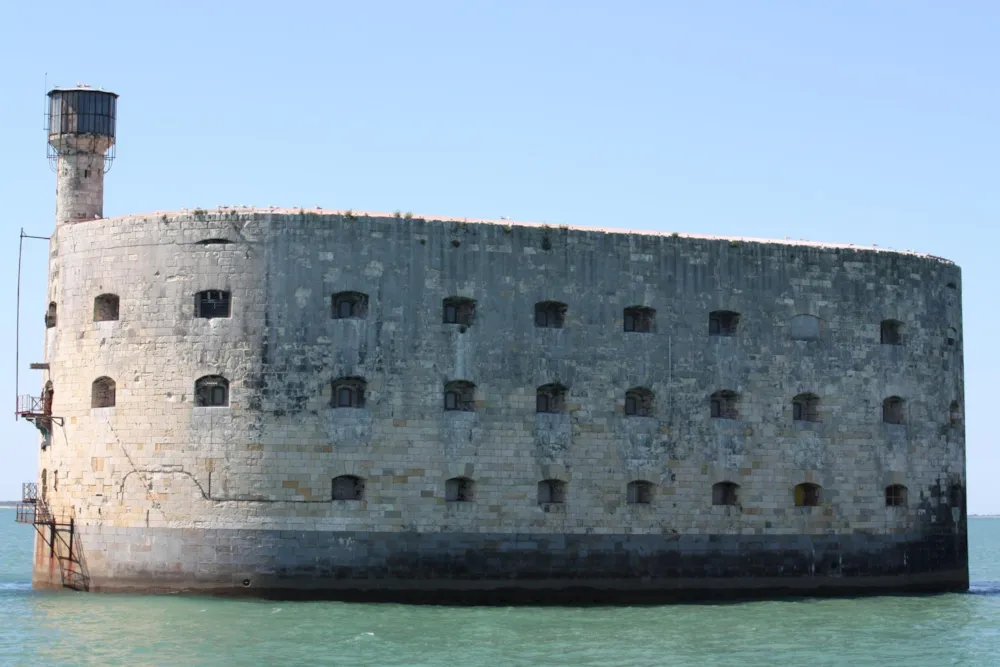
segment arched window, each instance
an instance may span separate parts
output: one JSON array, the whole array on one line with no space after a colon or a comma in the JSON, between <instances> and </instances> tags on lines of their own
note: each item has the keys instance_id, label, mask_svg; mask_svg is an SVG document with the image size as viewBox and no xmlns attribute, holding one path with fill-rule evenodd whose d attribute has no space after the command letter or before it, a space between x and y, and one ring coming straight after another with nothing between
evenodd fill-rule
<instances>
[{"instance_id":1,"label":"arched window","mask_svg":"<svg viewBox=\"0 0 1000 667\"><path fill-rule=\"evenodd\" d=\"M333 295L332 300L332 317L335 319L362 319L367 317L368 303L368 295L358 292L341 292Z\"/></svg>"},{"instance_id":2,"label":"arched window","mask_svg":"<svg viewBox=\"0 0 1000 667\"><path fill-rule=\"evenodd\" d=\"M463 477L457 477L446 480L446 502L470 502L474 500L474 484L473 480Z\"/></svg>"},{"instance_id":3,"label":"arched window","mask_svg":"<svg viewBox=\"0 0 1000 667\"><path fill-rule=\"evenodd\" d=\"M649 504L652 502L653 490L653 485L650 481L638 480L629 483L626 488L627 504Z\"/></svg>"},{"instance_id":4,"label":"arched window","mask_svg":"<svg viewBox=\"0 0 1000 667\"><path fill-rule=\"evenodd\" d=\"M804 507L819 506L820 498L821 487L812 483L803 483L796 486L794 492L795 506Z\"/></svg>"},{"instance_id":5,"label":"arched window","mask_svg":"<svg viewBox=\"0 0 1000 667\"><path fill-rule=\"evenodd\" d=\"M653 333L655 325L655 310L651 308L642 306L632 306L624 309L624 332Z\"/></svg>"},{"instance_id":6,"label":"arched window","mask_svg":"<svg viewBox=\"0 0 1000 667\"><path fill-rule=\"evenodd\" d=\"M116 396L116 384L110 377L101 377L92 382L92 408L103 408L115 406Z\"/></svg>"},{"instance_id":7,"label":"arched window","mask_svg":"<svg viewBox=\"0 0 1000 667\"><path fill-rule=\"evenodd\" d=\"M204 318L208 319L217 318L230 318L230 292L222 290L206 290L197 293L195 296L195 316L198 318Z\"/></svg>"},{"instance_id":8,"label":"arched window","mask_svg":"<svg viewBox=\"0 0 1000 667\"><path fill-rule=\"evenodd\" d=\"M651 416L653 411L654 403L654 393L648 389L641 387L636 387L626 391L625 398L624 411L626 415L639 416Z\"/></svg>"},{"instance_id":9,"label":"arched window","mask_svg":"<svg viewBox=\"0 0 1000 667\"><path fill-rule=\"evenodd\" d=\"M714 484L712 488L712 501L713 505L735 506L739 504L738 495L739 485L732 482L725 481Z\"/></svg>"},{"instance_id":10,"label":"arched window","mask_svg":"<svg viewBox=\"0 0 1000 667\"><path fill-rule=\"evenodd\" d=\"M899 484L895 484L885 487L885 505L889 507L898 507L907 505L907 487Z\"/></svg>"},{"instance_id":11,"label":"arched window","mask_svg":"<svg viewBox=\"0 0 1000 667\"><path fill-rule=\"evenodd\" d=\"M475 384L465 381L453 381L445 384L444 397L444 409L447 411L473 411L475 398Z\"/></svg>"},{"instance_id":12,"label":"arched window","mask_svg":"<svg viewBox=\"0 0 1000 667\"><path fill-rule=\"evenodd\" d=\"M334 381L332 387L332 407L337 408L363 408L365 405L365 399L366 383L364 379L359 377L344 377Z\"/></svg>"},{"instance_id":13,"label":"arched window","mask_svg":"<svg viewBox=\"0 0 1000 667\"><path fill-rule=\"evenodd\" d=\"M114 294L103 294L96 297L94 301L93 321L115 321L119 320L119 297Z\"/></svg>"},{"instance_id":14,"label":"arched window","mask_svg":"<svg viewBox=\"0 0 1000 667\"><path fill-rule=\"evenodd\" d=\"M195 398L197 407L224 407L229 405L229 383L227 379L221 376L214 375L200 377L196 380L195 387Z\"/></svg>"},{"instance_id":15,"label":"arched window","mask_svg":"<svg viewBox=\"0 0 1000 667\"><path fill-rule=\"evenodd\" d=\"M715 311L709 314L709 336L735 336L737 331L740 318L740 314L732 311Z\"/></svg>"},{"instance_id":16,"label":"arched window","mask_svg":"<svg viewBox=\"0 0 1000 667\"><path fill-rule=\"evenodd\" d=\"M962 413L960 403L957 401L951 401L949 408L949 423L952 425L960 425L962 422Z\"/></svg>"},{"instance_id":17,"label":"arched window","mask_svg":"<svg viewBox=\"0 0 1000 667\"><path fill-rule=\"evenodd\" d=\"M739 419L738 400L739 397L737 393L730 390L720 390L712 394L710 398L710 414L713 419Z\"/></svg>"},{"instance_id":18,"label":"arched window","mask_svg":"<svg viewBox=\"0 0 1000 667\"><path fill-rule=\"evenodd\" d=\"M790 337L794 340L814 341L820 338L821 323L819 318L813 315L801 314L793 317L790 322Z\"/></svg>"},{"instance_id":19,"label":"arched window","mask_svg":"<svg viewBox=\"0 0 1000 667\"><path fill-rule=\"evenodd\" d=\"M535 326L541 328L563 328L566 313L568 308L566 304L554 301L544 301L535 304Z\"/></svg>"},{"instance_id":20,"label":"arched window","mask_svg":"<svg viewBox=\"0 0 1000 667\"><path fill-rule=\"evenodd\" d=\"M536 412L543 413L560 413L565 411L565 401L567 390L562 385L553 383L544 385L539 387L536 392Z\"/></svg>"},{"instance_id":21,"label":"arched window","mask_svg":"<svg viewBox=\"0 0 1000 667\"><path fill-rule=\"evenodd\" d=\"M955 346L958 338L958 333L956 328L952 327L948 327L948 329L945 341L946 345L950 347Z\"/></svg>"},{"instance_id":22,"label":"arched window","mask_svg":"<svg viewBox=\"0 0 1000 667\"><path fill-rule=\"evenodd\" d=\"M540 505L549 504L560 504L565 503L566 495L566 483L560 480L552 479L547 479L538 483L538 502Z\"/></svg>"},{"instance_id":23,"label":"arched window","mask_svg":"<svg viewBox=\"0 0 1000 667\"><path fill-rule=\"evenodd\" d=\"M45 324L46 328L52 328L56 326L57 320L57 305L53 300L49 305L45 315Z\"/></svg>"},{"instance_id":24,"label":"arched window","mask_svg":"<svg viewBox=\"0 0 1000 667\"><path fill-rule=\"evenodd\" d=\"M901 321L889 319L881 322L880 333L880 342L884 345L902 345L902 329L903 325Z\"/></svg>"},{"instance_id":25,"label":"arched window","mask_svg":"<svg viewBox=\"0 0 1000 667\"><path fill-rule=\"evenodd\" d=\"M819 409L819 397L811 393L803 393L793 397L793 420L797 421L820 422Z\"/></svg>"},{"instance_id":26,"label":"arched window","mask_svg":"<svg viewBox=\"0 0 1000 667\"><path fill-rule=\"evenodd\" d=\"M883 422L890 424L904 424L904 403L903 399L897 396L887 397L883 402Z\"/></svg>"},{"instance_id":27,"label":"arched window","mask_svg":"<svg viewBox=\"0 0 1000 667\"><path fill-rule=\"evenodd\" d=\"M467 326L471 326L474 322L476 311L476 301L470 298L462 297L448 297L443 300L443 323L448 324L457 324Z\"/></svg>"},{"instance_id":28,"label":"arched window","mask_svg":"<svg viewBox=\"0 0 1000 667\"><path fill-rule=\"evenodd\" d=\"M359 477L351 475L336 476L332 481L332 500L362 500L364 496L365 484L364 480Z\"/></svg>"}]
</instances>

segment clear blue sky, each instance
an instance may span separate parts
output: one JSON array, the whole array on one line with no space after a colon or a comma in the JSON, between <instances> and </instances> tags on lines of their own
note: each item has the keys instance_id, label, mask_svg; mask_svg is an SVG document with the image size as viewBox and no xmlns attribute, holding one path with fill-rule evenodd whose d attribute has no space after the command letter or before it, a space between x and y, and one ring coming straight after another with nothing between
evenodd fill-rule
<instances>
[{"instance_id":1,"label":"clear blue sky","mask_svg":"<svg viewBox=\"0 0 1000 667\"><path fill-rule=\"evenodd\" d=\"M1000 2L860 2L579 2L516 1L264 3L152 2L103 3L11 2L3 5L0 47L0 126L8 133L0 151L2 311L9 317L1 332L0 394L13 405L14 311L18 228L47 236L53 228L55 178L45 161L43 77L51 84L91 83L120 93L118 159L106 182L106 215L222 204L313 206L536 220L551 222L871 244L927 252L953 259L964 269L965 342L970 511L1000 513L1000 457L988 427L1000 356L993 341L1000 326L994 272L1000 258L998 215L1000 84ZM21 391L38 391L39 377L26 363L41 359L46 270L46 244L37 242L24 257ZM21 481L35 478L37 443L33 429L10 416L0 421L0 499L17 497Z\"/></svg>"}]
</instances>

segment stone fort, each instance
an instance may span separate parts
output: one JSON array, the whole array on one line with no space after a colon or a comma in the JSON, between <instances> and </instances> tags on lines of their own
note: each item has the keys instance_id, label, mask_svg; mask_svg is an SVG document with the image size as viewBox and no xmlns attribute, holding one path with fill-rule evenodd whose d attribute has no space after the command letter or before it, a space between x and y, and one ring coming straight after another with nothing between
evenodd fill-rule
<instances>
[{"instance_id":1,"label":"stone fort","mask_svg":"<svg viewBox=\"0 0 1000 667\"><path fill-rule=\"evenodd\" d=\"M960 269L941 257L848 246L329 210L221 208L103 218L103 176L113 148L117 95L89 88L51 90L49 141L57 174L57 221L50 243L44 358L39 393L18 408L41 435L38 493L27 493L19 518L36 526L34 584L43 587L432 601L625 602L720 596L963 590L968 586Z\"/></svg>"}]
</instances>

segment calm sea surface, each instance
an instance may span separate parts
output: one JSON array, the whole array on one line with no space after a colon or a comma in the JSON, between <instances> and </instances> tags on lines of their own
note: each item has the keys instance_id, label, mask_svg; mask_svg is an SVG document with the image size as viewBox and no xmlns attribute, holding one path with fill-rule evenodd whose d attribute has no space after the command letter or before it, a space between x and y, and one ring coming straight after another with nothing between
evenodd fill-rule
<instances>
[{"instance_id":1,"label":"calm sea surface","mask_svg":"<svg viewBox=\"0 0 1000 667\"><path fill-rule=\"evenodd\" d=\"M342 603L282 603L169 596L92 595L67 592L35 592L30 589L32 527L14 524L14 510L0 509L0 665L463 665L615 665L769 666L774 665L892 665L910 667L945 665L1000 666L1000 519L972 519L969 526L973 590L969 594L830 600L620 608L464 608Z\"/></svg>"}]
</instances>

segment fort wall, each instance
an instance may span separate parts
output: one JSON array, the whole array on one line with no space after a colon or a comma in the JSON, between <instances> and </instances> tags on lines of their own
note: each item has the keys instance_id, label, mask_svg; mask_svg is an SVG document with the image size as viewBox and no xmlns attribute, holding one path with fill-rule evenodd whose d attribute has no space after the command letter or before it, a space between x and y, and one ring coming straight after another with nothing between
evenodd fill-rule
<instances>
[{"instance_id":1,"label":"fort wall","mask_svg":"<svg viewBox=\"0 0 1000 667\"><path fill-rule=\"evenodd\" d=\"M48 300L57 307L56 325L46 330L47 377L54 389L53 414L62 417L40 453L52 510L75 517L93 590L321 591L343 596L480 594L617 599L704 593L718 589L831 591L961 589L967 584L960 270L941 258L852 247L331 212L234 209L153 214L59 225L52 240ZM227 406L197 407L195 383L207 375L229 380ZM230 317L198 318L195 295L205 289L230 293ZM338 378L364 379L364 407L336 407L333 383ZM444 410L444 385L455 380L474 384L474 410ZM452 296L476 301L471 325L443 323L443 300ZM364 316L335 319L333 295L344 291L367 295ZM565 410L537 413L537 388L555 383L565 388ZM535 304L548 301L566 304L562 328L537 327ZM348 474L364 481L361 500L333 500L333 479ZM625 331L625 308L655 309L650 332ZM103 376L114 381L114 407L94 407L94 382ZM117 295L118 318L95 322L95 298ZM36 548L36 585L57 585L52 563ZM712 335L712 312L739 314L731 335ZM539 503L540 481L563 482L564 502ZM471 482L472 501L448 501L447 479ZM713 503L713 486L735 484L736 502ZM632 482L647 482L648 502L628 502ZM900 397L898 424L884 421L884 402ZM625 400L634 387L649 401L637 415ZM817 505L802 507L801 484L817 485ZM887 505L887 486L905 486L905 502ZM727 392L726 413L713 416L715 392ZM805 420L792 399L811 396ZM900 338L884 343L885 320Z\"/></svg>"}]
</instances>

